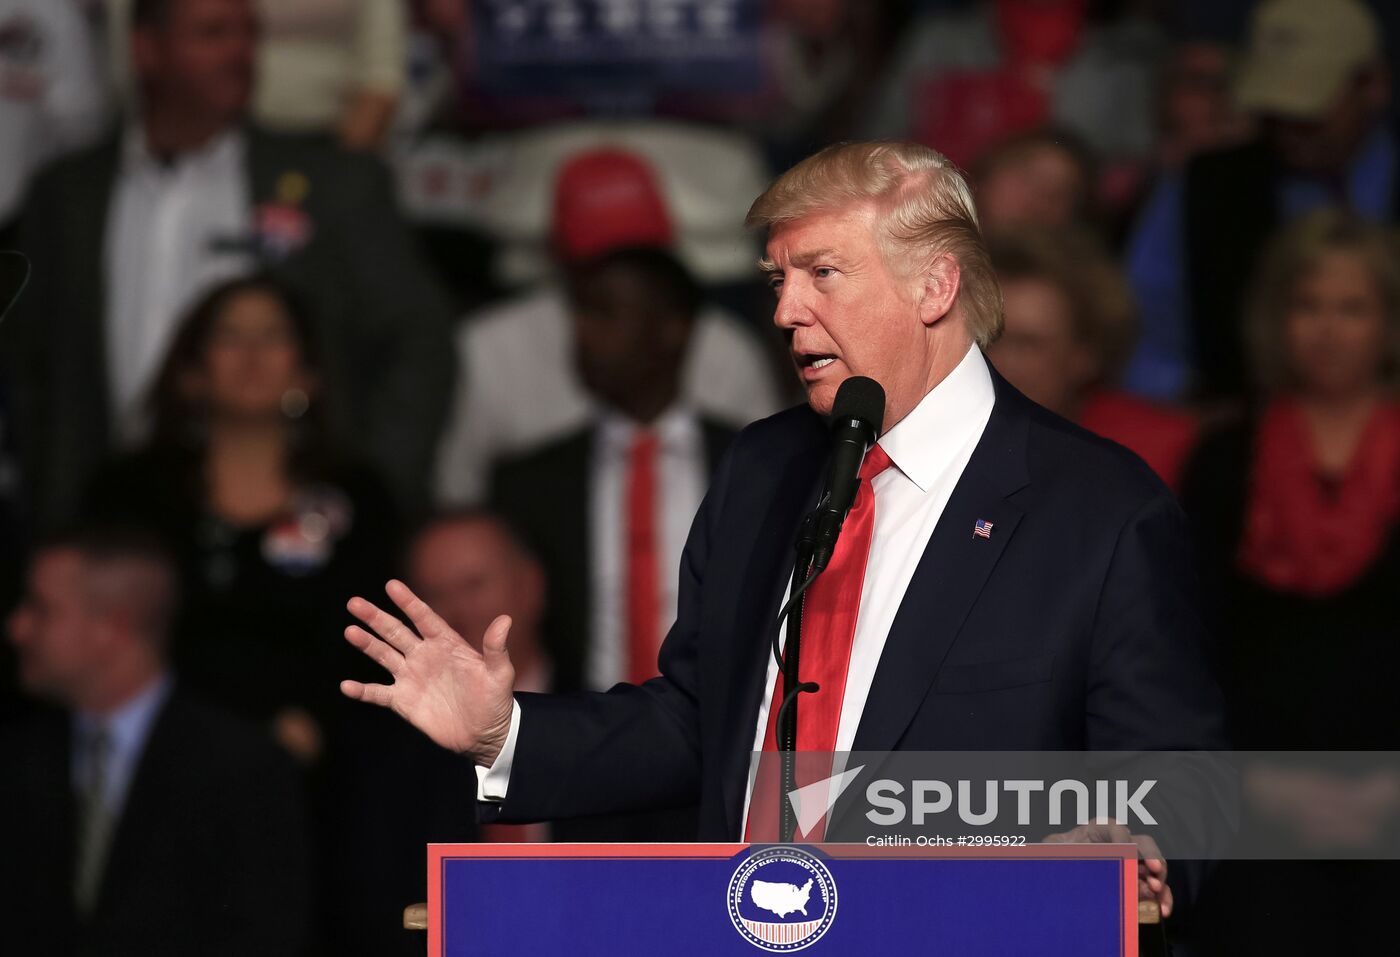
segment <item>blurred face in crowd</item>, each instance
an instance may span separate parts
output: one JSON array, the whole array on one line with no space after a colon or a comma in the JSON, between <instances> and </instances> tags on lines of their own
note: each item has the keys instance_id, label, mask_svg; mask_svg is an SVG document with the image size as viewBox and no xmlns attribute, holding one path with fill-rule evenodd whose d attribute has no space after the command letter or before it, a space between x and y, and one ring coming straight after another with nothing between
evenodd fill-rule
<instances>
[{"instance_id":1,"label":"blurred face in crowd","mask_svg":"<svg viewBox=\"0 0 1400 957\"><path fill-rule=\"evenodd\" d=\"M989 232L1007 228L1029 226L1060 228L1075 222L1086 187L1080 167L1070 153L1052 144L1039 144L997 165L988 171L977 185L977 204L982 224Z\"/></svg>"},{"instance_id":2,"label":"blurred face in crowd","mask_svg":"<svg viewBox=\"0 0 1400 957\"><path fill-rule=\"evenodd\" d=\"M8 619L8 635L18 654L21 681L28 692L68 703L82 696L85 689L93 683L104 666L102 646L110 640L109 625L88 592L84 557L75 549L55 548L40 553L30 568L24 599Z\"/></svg>"},{"instance_id":3,"label":"blurred face in crowd","mask_svg":"<svg viewBox=\"0 0 1400 957\"><path fill-rule=\"evenodd\" d=\"M1005 325L1002 335L988 350L989 359L1010 383L1034 401L1062 415L1071 415L1084 391L1096 374L1094 351L1076 334L1071 302L1058 286L1047 280L1036 278L1018 278L1002 283Z\"/></svg>"},{"instance_id":4,"label":"blurred face in crowd","mask_svg":"<svg viewBox=\"0 0 1400 957\"><path fill-rule=\"evenodd\" d=\"M820 414L830 414L840 384L852 376L867 376L879 382L886 392L885 429L902 419L936 383L934 373L941 348L956 348L960 360L970 340L957 342L929 335L929 327L951 312L957 294L959 275L956 264L947 256L924 273L912 268L908 277L893 270L877 238L877 213L872 203L858 203L774 225L770 231L765 268L778 298L774 322L784 331L810 406Z\"/></svg>"},{"instance_id":5,"label":"blurred face in crowd","mask_svg":"<svg viewBox=\"0 0 1400 957\"><path fill-rule=\"evenodd\" d=\"M544 600L543 575L537 563L524 553L496 522L488 519L444 520L425 531L415 543L410 556L408 572L415 591L459 634L478 643L493 619L500 614L510 614L514 624L510 648L519 661L520 641L528 640L538 627Z\"/></svg>"},{"instance_id":6,"label":"blurred face in crowd","mask_svg":"<svg viewBox=\"0 0 1400 957\"><path fill-rule=\"evenodd\" d=\"M832 39L837 37L842 27L847 21L848 0L778 0L775 12L800 35L812 39Z\"/></svg>"},{"instance_id":7,"label":"blurred face in crowd","mask_svg":"<svg viewBox=\"0 0 1400 957\"><path fill-rule=\"evenodd\" d=\"M695 318L663 296L643 272L622 264L613 264L579 274L572 284L572 299L576 366L586 388L611 406L645 420L671 404L679 393L681 373Z\"/></svg>"},{"instance_id":8,"label":"blurred face in crowd","mask_svg":"<svg viewBox=\"0 0 1400 957\"><path fill-rule=\"evenodd\" d=\"M1163 84L1161 106L1166 147L1176 152L1169 160L1177 161L1219 146L1242 132L1242 119L1234 108L1230 92L1230 60L1228 48L1219 44L1203 42L1189 42L1180 45L1173 52Z\"/></svg>"},{"instance_id":9,"label":"blurred face in crowd","mask_svg":"<svg viewBox=\"0 0 1400 957\"><path fill-rule=\"evenodd\" d=\"M1321 117L1307 120L1270 117L1264 118L1264 129L1276 153L1285 165L1300 172L1319 173L1339 171L1348 165L1383 114L1389 99L1389 77L1385 70L1374 68L1363 72L1342 92L1329 110Z\"/></svg>"},{"instance_id":10,"label":"blurred face in crowd","mask_svg":"<svg viewBox=\"0 0 1400 957\"><path fill-rule=\"evenodd\" d=\"M205 350L203 368L190 374L186 388L203 399L213 413L234 419L253 420L281 417L284 397L294 390L309 394L313 386L312 377L303 367L301 350L291 318L281 300L268 292L247 291L230 298L212 327Z\"/></svg>"},{"instance_id":11,"label":"blurred face in crowd","mask_svg":"<svg viewBox=\"0 0 1400 957\"><path fill-rule=\"evenodd\" d=\"M134 31L132 41L133 68L145 87L146 94L162 104L179 108L182 113L218 119L223 125L235 122L245 112L253 87L257 29L252 0L173 0L165 25Z\"/></svg>"},{"instance_id":12,"label":"blurred face in crowd","mask_svg":"<svg viewBox=\"0 0 1400 957\"><path fill-rule=\"evenodd\" d=\"M1379 382L1382 362L1386 351L1387 311L1376 279L1361 254L1336 249L1325 256L1316 267L1296 281L1285 321L1285 347L1290 366L1303 392L1321 397L1344 396L1374 389Z\"/></svg>"}]
</instances>

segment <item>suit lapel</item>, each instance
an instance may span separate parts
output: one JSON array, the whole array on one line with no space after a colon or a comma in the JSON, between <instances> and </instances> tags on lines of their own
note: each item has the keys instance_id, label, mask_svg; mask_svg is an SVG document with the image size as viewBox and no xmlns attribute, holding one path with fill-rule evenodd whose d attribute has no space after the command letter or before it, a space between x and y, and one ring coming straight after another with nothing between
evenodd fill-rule
<instances>
[{"instance_id":1,"label":"suit lapel","mask_svg":"<svg viewBox=\"0 0 1400 957\"><path fill-rule=\"evenodd\" d=\"M568 634L571 646L569 652L574 670L573 688L580 689L586 688L587 648L593 644L594 598L590 570L593 564L595 527L592 505L595 475L593 463L599 432L595 426L567 447L561 473L567 479L565 488L561 490L558 518L562 541L585 543L583 548L569 550L562 568L568 579L568 592L579 597L570 615Z\"/></svg>"},{"instance_id":2,"label":"suit lapel","mask_svg":"<svg viewBox=\"0 0 1400 957\"><path fill-rule=\"evenodd\" d=\"M282 165L277 162L276 143L255 126L247 126L245 130L248 187L250 208L256 209L259 205L270 200L275 196L276 180Z\"/></svg>"},{"instance_id":3,"label":"suit lapel","mask_svg":"<svg viewBox=\"0 0 1400 957\"><path fill-rule=\"evenodd\" d=\"M812 427L798 450L785 464L768 500L748 504L751 509L762 509L762 522L746 565L733 632L735 643L731 673L725 686L730 696L724 708L723 751L724 806L729 833L738 835L748 777L748 766L760 703L768 690L764 685L776 620L795 561L795 540L801 517L817 503L827 449L822 419L811 416Z\"/></svg>"},{"instance_id":4,"label":"suit lapel","mask_svg":"<svg viewBox=\"0 0 1400 957\"><path fill-rule=\"evenodd\" d=\"M1029 481L1026 465L1026 437L1028 421L1019 406L1025 401L993 371L997 397L988 425L941 515L907 589L885 643L853 746L856 751L893 751L921 705L965 619L1016 530L1023 513L1008 497ZM990 538L974 536L974 526L980 519L992 523Z\"/></svg>"},{"instance_id":5,"label":"suit lapel","mask_svg":"<svg viewBox=\"0 0 1400 957\"><path fill-rule=\"evenodd\" d=\"M548 528L555 541L578 544L557 551L553 574L559 576L549 584L555 597L565 600L551 603L557 610L559 628L555 637L556 672L554 677L560 691L579 691L586 686L587 650L592 642L593 618L593 583L590 576L594 551L592 514L593 474L593 456L597 441L597 429L581 431L575 438L560 446L550 469L554 474L542 476L549 489L535 499L537 506L547 510L550 517L541 526Z\"/></svg>"},{"instance_id":6,"label":"suit lapel","mask_svg":"<svg viewBox=\"0 0 1400 957\"><path fill-rule=\"evenodd\" d=\"M100 420L105 429L110 412L108 408L108 332L106 319L108 308L106 249L112 204L123 158L122 139L119 135L104 144L100 153L94 155L86 175L77 178L73 185L84 193L73 199L72 207L88 223L82 228L73 228L67 232L75 244L75 274L63 278L89 290L87 294L76 297L76 301L90 303L92 308L73 310L71 317L84 325L71 331L74 342L88 343L90 364L85 367L96 374L84 384L92 390L90 396L95 408L101 408Z\"/></svg>"},{"instance_id":7,"label":"suit lapel","mask_svg":"<svg viewBox=\"0 0 1400 957\"><path fill-rule=\"evenodd\" d=\"M705 456L706 486L712 481L719 464L736 435L734 430L705 418L701 418L700 423Z\"/></svg>"},{"instance_id":8,"label":"suit lapel","mask_svg":"<svg viewBox=\"0 0 1400 957\"><path fill-rule=\"evenodd\" d=\"M133 770L108 848L93 916L93 922L100 922L114 905L113 894L129 884L139 873L138 861L147 850L140 845L153 834L161 833L166 822L160 821L162 797L170 790L166 778L171 768L180 766L178 742L181 736L177 690L172 690L153 720Z\"/></svg>"}]
</instances>

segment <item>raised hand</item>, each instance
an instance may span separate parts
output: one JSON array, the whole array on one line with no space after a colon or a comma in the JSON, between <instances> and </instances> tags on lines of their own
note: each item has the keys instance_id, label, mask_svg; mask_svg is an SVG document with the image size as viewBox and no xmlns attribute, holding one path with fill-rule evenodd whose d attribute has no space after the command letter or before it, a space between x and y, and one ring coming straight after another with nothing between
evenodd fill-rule
<instances>
[{"instance_id":1,"label":"raised hand","mask_svg":"<svg viewBox=\"0 0 1400 957\"><path fill-rule=\"evenodd\" d=\"M361 597L350 599L346 608L367 627L352 625L345 630L345 639L385 669L395 680L389 685L341 681L341 691L349 697L392 709L444 748L471 756L480 766L492 765L508 737L512 711L514 671L505 647L512 620L507 615L496 618L486 630L479 650L453 630L401 581L389 581L385 591L412 623L413 629Z\"/></svg>"}]
</instances>

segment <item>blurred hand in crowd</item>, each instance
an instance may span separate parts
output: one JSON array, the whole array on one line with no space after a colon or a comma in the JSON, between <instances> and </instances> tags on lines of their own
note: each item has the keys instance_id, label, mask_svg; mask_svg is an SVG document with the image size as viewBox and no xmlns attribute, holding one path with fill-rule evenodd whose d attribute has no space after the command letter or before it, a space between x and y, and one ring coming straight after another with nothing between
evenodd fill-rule
<instances>
[{"instance_id":1,"label":"blurred hand in crowd","mask_svg":"<svg viewBox=\"0 0 1400 957\"><path fill-rule=\"evenodd\" d=\"M392 709L443 748L470 756L480 766L490 766L505 745L511 723L515 672L505 646L513 622L503 614L492 622L477 645L469 641L451 627L403 583L395 579L385 587L390 598L412 623L412 628L360 596L350 600L347 607L366 627L351 625L344 633L348 641L385 669L394 680L391 685L342 681L341 691L350 698Z\"/></svg>"}]
</instances>

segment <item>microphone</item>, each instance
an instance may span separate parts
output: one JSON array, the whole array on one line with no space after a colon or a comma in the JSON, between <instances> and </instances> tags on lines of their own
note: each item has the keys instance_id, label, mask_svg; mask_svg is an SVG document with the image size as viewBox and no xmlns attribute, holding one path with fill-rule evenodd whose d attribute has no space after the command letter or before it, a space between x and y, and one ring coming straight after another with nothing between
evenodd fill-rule
<instances>
[{"instance_id":1,"label":"microphone","mask_svg":"<svg viewBox=\"0 0 1400 957\"><path fill-rule=\"evenodd\" d=\"M884 416L885 394L879 383L867 377L853 376L842 383L834 400L831 421L833 449L825 488L816 510L811 533L814 541L813 562L809 577L815 578L830 562L841 530L858 490L859 471L866 453L876 442Z\"/></svg>"}]
</instances>

